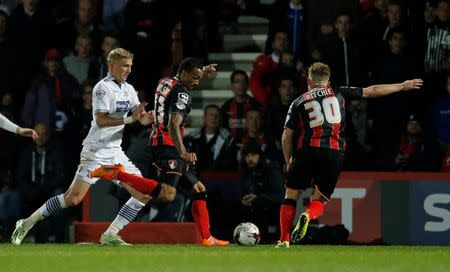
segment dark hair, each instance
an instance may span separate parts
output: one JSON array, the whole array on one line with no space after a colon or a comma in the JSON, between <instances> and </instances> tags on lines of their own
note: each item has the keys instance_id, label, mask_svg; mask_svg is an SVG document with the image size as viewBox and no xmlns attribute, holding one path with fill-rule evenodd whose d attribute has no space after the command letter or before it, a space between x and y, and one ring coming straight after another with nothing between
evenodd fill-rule
<instances>
[{"instance_id":1,"label":"dark hair","mask_svg":"<svg viewBox=\"0 0 450 272\"><path fill-rule=\"evenodd\" d=\"M239 74L242 74L246 80L248 84L248 80L249 81L247 73L245 71L238 69L239 70L235 70L231 73L230 78L230 82L233 83L234 81L234 77Z\"/></svg>"},{"instance_id":2,"label":"dark hair","mask_svg":"<svg viewBox=\"0 0 450 272\"><path fill-rule=\"evenodd\" d=\"M189 72L193 71L195 69L202 69L203 65L195 58L191 57L186 57L188 58L183 59L179 66L178 70L177 75L181 75L182 71Z\"/></svg>"},{"instance_id":3,"label":"dark hair","mask_svg":"<svg viewBox=\"0 0 450 272\"><path fill-rule=\"evenodd\" d=\"M285 80L289 80L293 82L294 86L296 90L299 84L299 79L298 72L295 67L290 68L282 67L276 71L274 79L275 79L274 86L273 84L274 89L277 89L281 86L281 82Z\"/></svg>"},{"instance_id":4,"label":"dark hair","mask_svg":"<svg viewBox=\"0 0 450 272\"><path fill-rule=\"evenodd\" d=\"M105 38L108 37L114 38L118 43L120 47L121 42L120 35L120 33L115 32L111 32L107 31L109 32L104 32L102 35L102 40L103 42Z\"/></svg>"},{"instance_id":5,"label":"dark hair","mask_svg":"<svg viewBox=\"0 0 450 272\"><path fill-rule=\"evenodd\" d=\"M353 18L352 14L346 11L341 11L337 13L336 14L334 18L334 22L336 22L338 18L342 16L346 16L349 17L350 21L351 24L353 22Z\"/></svg>"},{"instance_id":6,"label":"dark hair","mask_svg":"<svg viewBox=\"0 0 450 272\"><path fill-rule=\"evenodd\" d=\"M221 110L219 106L215 104L208 104L204 109L203 113L204 113L205 116L206 114L208 109L213 108L217 109L220 113L221 111Z\"/></svg>"},{"instance_id":7,"label":"dark hair","mask_svg":"<svg viewBox=\"0 0 450 272\"><path fill-rule=\"evenodd\" d=\"M407 31L402 27L398 26L399 27L394 27L390 29L387 35L386 39L387 41L391 40L392 37L394 33L400 34L403 35L406 40L408 39Z\"/></svg>"}]
</instances>

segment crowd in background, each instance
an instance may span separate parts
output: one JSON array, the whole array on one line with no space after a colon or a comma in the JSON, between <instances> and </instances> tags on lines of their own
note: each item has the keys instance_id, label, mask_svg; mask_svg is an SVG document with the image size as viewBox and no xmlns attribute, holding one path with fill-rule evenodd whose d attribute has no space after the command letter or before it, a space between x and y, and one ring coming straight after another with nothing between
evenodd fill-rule
<instances>
[{"instance_id":1,"label":"crowd in background","mask_svg":"<svg viewBox=\"0 0 450 272\"><path fill-rule=\"evenodd\" d=\"M450 171L450 5L448 0L423 1L351 0L278 0L271 4L262 4L257 0L190 1L172 0L10 0L0 2L0 112L18 124L35 129L41 137L34 143L0 130L1 157L0 174L0 225L9 233L16 219L34 210L51 196L62 193L78 162L82 139L87 135L92 118L92 88L107 72L106 57L111 50L119 46L129 49L135 56L132 74L128 80L138 89L140 100L152 102L158 78L171 75L184 56L194 56L207 63L209 52L223 51L223 37L218 25L227 25L239 34L238 16L244 14L269 18L269 29L265 52L255 59L251 73L236 69L230 77L230 90L234 96L220 105L209 105L204 108L203 127L193 129L185 138L186 147L197 154L198 160L195 170L199 176L208 171L228 171L239 169L241 177L240 199L221 199L221 205L229 205L242 211L236 221L250 220L264 227L277 225L278 206L283 196L283 175L286 171L280 142L285 117L291 102L299 95L307 91L306 68L314 61L326 62L332 69L331 86L351 85L356 86L399 82L416 77L424 78L424 88L419 92L400 93L371 101L355 100L347 104L347 148L344 169L359 171ZM144 175L153 176L150 153L144 150L149 129L136 125L127 129L123 145ZM57 222L55 230L43 226L36 241L47 241L49 231L56 241L65 241L66 216L54 217Z\"/></svg>"}]
</instances>

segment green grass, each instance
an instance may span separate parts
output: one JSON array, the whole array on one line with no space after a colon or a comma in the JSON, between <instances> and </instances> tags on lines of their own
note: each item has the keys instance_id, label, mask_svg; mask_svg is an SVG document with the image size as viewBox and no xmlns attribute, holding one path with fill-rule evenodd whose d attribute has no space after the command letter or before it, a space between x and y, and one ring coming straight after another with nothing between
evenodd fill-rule
<instances>
[{"instance_id":1,"label":"green grass","mask_svg":"<svg viewBox=\"0 0 450 272\"><path fill-rule=\"evenodd\" d=\"M129 248L122 248L104 247L97 245L80 245L72 244L56 245L52 244L42 245L26 244L19 246L14 246L7 244L0 244L0 272L33 271L75 271L79 272L92 271L106 271L110 272L123 271L176 271L180 272L189 271L258 271L305 271L310 272L321 271L384 271L418 271L425 272L450 271L450 247L409 247L387 246L293 246L288 249L276 249L272 246L241 247L235 245L223 248L209 248L192 245L135 245Z\"/></svg>"}]
</instances>

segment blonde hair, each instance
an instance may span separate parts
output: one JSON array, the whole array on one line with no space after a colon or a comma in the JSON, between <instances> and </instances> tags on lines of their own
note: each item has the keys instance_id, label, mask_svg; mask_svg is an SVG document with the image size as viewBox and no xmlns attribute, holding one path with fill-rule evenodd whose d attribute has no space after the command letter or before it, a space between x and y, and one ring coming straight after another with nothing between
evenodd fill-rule
<instances>
[{"instance_id":1,"label":"blonde hair","mask_svg":"<svg viewBox=\"0 0 450 272\"><path fill-rule=\"evenodd\" d=\"M328 65L325 64L320 62L315 62L309 67L308 72L309 78L313 81L317 82L321 82L328 81L331 75L331 70Z\"/></svg>"},{"instance_id":2,"label":"blonde hair","mask_svg":"<svg viewBox=\"0 0 450 272\"><path fill-rule=\"evenodd\" d=\"M134 57L134 55L129 51L122 48L115 48L117 49L113 49L108 55L107 59L108 63L113 62L111 61L116 61L124 59L133 59Z\"/></svg>"}]
</instances>

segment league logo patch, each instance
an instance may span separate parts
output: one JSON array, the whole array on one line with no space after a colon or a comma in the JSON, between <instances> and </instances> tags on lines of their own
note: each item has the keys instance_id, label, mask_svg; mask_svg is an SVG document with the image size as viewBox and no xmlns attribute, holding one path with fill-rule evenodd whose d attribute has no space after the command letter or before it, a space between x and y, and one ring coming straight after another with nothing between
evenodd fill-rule
<instances>
[{"instance_id":1,"label":"league logo patch","mask_svg":"<svg viewBox=\"0 0 450 272\"><path fill-rule=\"evenodd\" d=\"M177 164L178 163L174 160L169 160L168 163L169 168L173 170L174 169L176 168Z\"/></svg>"},{"instance_id":2,"label":"league logo patch","mask_svg":"<svg viewBox=\"0 0 450 272\"><path fill-rule=\"evenodd\" d=\"M178 93L178 97L179 101L181 101L185 104L187 104L189 100L189 95L186 93Z\"/></svg>"},{"instance_id":3,"label":"league logo patch","mask_svg":"<svg viewBox=\"0 0 450 272\"><path fill-rule=\"evenodd\" d=\"M99 99L101 99L105 96L106 92L104 90L100 89L96 91L96 97Z\"/></svg>"}]
</instances>

